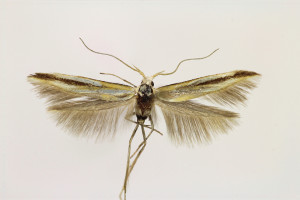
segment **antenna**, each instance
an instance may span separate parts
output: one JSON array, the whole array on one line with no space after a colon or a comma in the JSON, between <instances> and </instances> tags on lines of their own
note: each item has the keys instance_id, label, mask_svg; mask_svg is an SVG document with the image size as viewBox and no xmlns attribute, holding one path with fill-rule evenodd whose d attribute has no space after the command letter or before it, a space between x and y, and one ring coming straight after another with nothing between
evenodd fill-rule
<instances>
[{"instance_id":1,"label":"antenna","mask_svg":"<svg viewBox=\"0 0 300 200\"><path fill-rule=\"evenodd\" d=\"M132 67L128 64L123 61L119 58L113 55L105 53L98 52L93 50L87 46L83 40L83 38L82 40L79 36L79 38L85 47L89 50L94 53L108 56L112 57L116 59L131 69L137 72L143 76L144 77L145 77L144 73L141 70L134 66L135 67Z\"/></svg>"},{"instance_id":2,"label":"antenna","mask_svg":"<svg viewBox=\"0 0 300 200\"><path fill-rule=\"evenodd\" d=\"M219 48L213 51L213 52L208 55L204 57L198 58L193 58L185 59L179 62L179 63L175 69L175 70L169 73L162 73L165 71L159 72L157 73L152 76L153 78L159 75L170 75L175 73L178 69L180 65L184 62L194 60L199 60L204 59L209 57L217 51L219 50Z\"/></svg>"}]
</instances>

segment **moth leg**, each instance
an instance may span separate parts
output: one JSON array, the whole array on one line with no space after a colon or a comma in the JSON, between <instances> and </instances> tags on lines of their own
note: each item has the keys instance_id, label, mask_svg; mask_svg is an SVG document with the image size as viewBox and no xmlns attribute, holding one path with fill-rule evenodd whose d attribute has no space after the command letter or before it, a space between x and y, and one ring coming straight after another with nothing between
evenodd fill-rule
<instances>
[{"instance_id":1,"label":"moth leg","mask_svg":"<svg viewBox=\"0 0 300 200\"><path fill-rule=\"evenodd\" d=\"M154 131L163 136L163 133L157 130L158 129L153 129ZM151 125L145 125L145 128L152 129Z\"/></svg>"},{"instance_id":2,"label":"moth leg","mask_svg":"<svg viewBox=\"0 0 300 200\"><path fill-rule=\"evenodd\" d=\"M128 179L130 172L129 168L130 166L130 160L131 148L131 144L134 137L140 124L137 124L130 138L128 148L127 163L126 167L126 171L125 175L124 182L122 189L119 195L119 198L122 200L122 194L124 190L124 200L126 200L126 196L127 186Z\"/></svg>"},{"instance_id":3,"label":"moth leg","mask_svg":"<svg viewBox=\"0 0 300 200\"><path fill-rule=\"evenodd\" d=\"M146 140L150 137L153 132L154 131L158 132L159 134L164 135L160 132L159 132L155 129L154 129L154 125L151 115L149 116L149 120L151 124L150 128L147 124L145 127L151 129L150 133L147 135ZM138 147L134 153L129 157L131 158L135 157L134 156L142 146L144 143L143 141Z\"/></svg>"},{"instance_id":4,"label":"moth leg","mask_svg":"<svg viewBox=\"0 0 300 200\"><path fill-rule=\"evenodd\" d=\"M163 133L158 130L154 128L154 125L153 127L153 131L154 131L163 136ZM138 122L132 120L126 117L125 118L125 119L133 123L137 124ZM150 125L144 125L145 128L152 129L152 124ZM150 115L149 118L150 120ZM152 118L151 119L152 121ZM153 124L153 121L152 122ZM147 137L148 139L148 136Z\"/></svg>"},{"instance_id":5,"label":"moth leg","mask_svg":"<svg viewBox=\"0 0 300 200\"><path fill-rule=\"evenodd\" d=\"M130 166L129 172L128 176L129 176L135 165L142 152L143 152L145 148L147 143L146 141L146 139L147 141L145 132L144 127L144 126L142 123L141 127L144 140L142 144L143 144L141 149L139 150L137 155L134 160Z\"/></svg>"}]
</instances>

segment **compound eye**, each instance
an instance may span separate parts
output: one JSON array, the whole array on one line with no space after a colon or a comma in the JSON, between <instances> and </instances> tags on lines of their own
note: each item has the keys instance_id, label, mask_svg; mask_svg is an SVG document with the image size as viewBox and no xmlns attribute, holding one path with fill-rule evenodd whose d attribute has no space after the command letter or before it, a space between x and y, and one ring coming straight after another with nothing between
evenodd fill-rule
<instances>
[{"instance_id":1,"label":"compound eye","mask_svg":"<svg viewBox=\"0 0 300 200\"><path fill-rule=\"evenodd\" d=\"M151 86L153 87L154 86L154 82L152 80L151 82Z\"/></svg>"}]
</instances>

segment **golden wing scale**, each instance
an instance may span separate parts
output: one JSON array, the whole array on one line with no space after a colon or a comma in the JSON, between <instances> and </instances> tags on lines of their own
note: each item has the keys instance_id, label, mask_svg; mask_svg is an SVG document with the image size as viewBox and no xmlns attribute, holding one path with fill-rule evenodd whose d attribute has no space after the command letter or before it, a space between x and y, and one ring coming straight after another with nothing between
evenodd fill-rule
<instances>
[{"instance_id":1,"label":"golden wing scale","mask_svg":"<svg viewBox=\"0 0 300 200\"><path fill-rule=\"evenodd\" d=\"M40 96L46 98L49 104L48 110L51 112L57 121L57 124L74 134L86 136L96 136L98 138L114 135L121 120L120 117L125 111L125 121L132 122L136 124L129 140L126 168L124 182L119 197L126 199L127 187L129 177L136 163L146 146L147 140L154 131L162 135L163 134L154 127L153 116L155 119L155 106L158 106L161 110L165 120L170 138L177 144L186 144L191 145L211 141L212 137L225 132L237 123L238 114L233 112L210 106L203 105L190 100L197 98L205 99L221 105L236 105L245 103L247 93L256 86L259 74L255 72L238 70L226 73L218 74L199 78L158 88L154 88L153 80L156 76L165 75L170 75L176 72L181 64L186 61L203 59L209 57L219 49L217 49L207 56L200 58L185 59L179 63L173 72L168 73L160 72L148 77L137 67L129 65L117 57L110 54L97 52L89 48L80 37L80 39L86 48L95 53L112 57L116 59L134 71L138 72L143 78L141 83L138 87L126 80L114 74L101 73L114 76L122 80L131 86L92 79L84 77L67 75L55 73L38 73L28 76L28 81L32 83ZM131 147L133 139L139 127L141 127L143 140L132 154ZM145 128L150 129L149 133L146 135ZM144 124L148 118L150 125ZM136 121L130 118L135 115Z\"/></svg>"}]
</instances>

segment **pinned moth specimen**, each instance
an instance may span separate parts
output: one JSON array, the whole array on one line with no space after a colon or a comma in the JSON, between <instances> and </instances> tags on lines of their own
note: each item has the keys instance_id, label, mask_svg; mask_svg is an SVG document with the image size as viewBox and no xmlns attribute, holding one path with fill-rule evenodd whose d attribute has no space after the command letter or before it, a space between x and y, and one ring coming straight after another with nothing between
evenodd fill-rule
<instances>
[{"instance_id":1,"label":"pinned moth specimen","mask_svg":"<svg viewBox=\"0 0 300 200\"><path fill-rule=\"evenodd\" d=\"M39 95L47 99L49 105L48 110L56 119L58 125L75 134L85 136L95 136L100 138L108 136L112 136L116 133L121 122L135 123L135 127L129 141L127 157L127 164L124 182L120 195L120 199L126 199L127 185L130 174L142 152L144 151L148 139L153 132L162 133L155 128L156 107L160 108L164 117L168 133L170 137L175 143L192 145L209 141L215 136L219 134L224 133L237 123L239 115L236 113L215 107L205 105L192 101L194 99L204 99L220 105L225 105L234 106L245 102L247 93L256 86L256 82L260 75L255 72L240 70L197 78L190 80L161 87L155 89L153 79L158 76L170 75L176 72L181 64L186 61L203 59L208 57L213 54L216 50L206 57L186 59L181 61L173 72L167 73L163 71L147 77L139 68L129 65L114 55L97 52L89 48L80 37L83 44L92 52L112 57L116 59L132 70L139 73L142 77L141 85L137 86L122 78L113 74L108 74L119 78L127 84L112 83L79 76L74 76L56 73L36 73L28 76L29 82L33 84ZM131 145L132 141L139 127L141 128L143 140L132 154ZM150 125L144 124L148 120ZM150 130L147 135L145 129Z\"/></svg>"}]
</instances>

